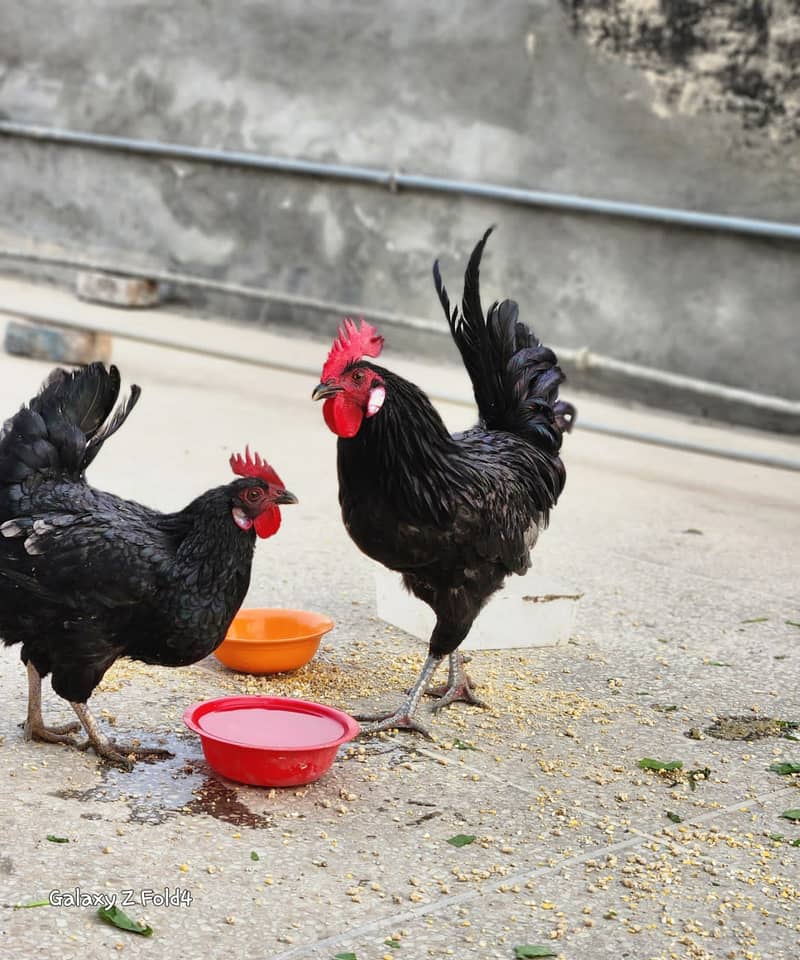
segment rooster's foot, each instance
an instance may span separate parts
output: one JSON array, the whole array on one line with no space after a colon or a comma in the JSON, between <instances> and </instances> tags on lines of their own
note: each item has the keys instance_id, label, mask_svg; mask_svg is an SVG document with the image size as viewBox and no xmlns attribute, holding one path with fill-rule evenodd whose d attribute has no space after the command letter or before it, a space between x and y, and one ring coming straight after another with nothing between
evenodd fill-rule
<instances>
[{"instance_id":1,"label":"rooster's foot","mask_svg":"<svg viewBox=\"0 0 800 960\"><path fill-rule=\"evenodd\" d=\"M361 725L361 735L369 736L387 730L407 730L418 733L427 739L433 740L433 738L427 727L406 711L402 709L391 714L381 713L356 715L357 720L367 722Z\"/></svg>"},{"instance_id":2,"label":"rooster's foot","mask_svg":"<svg viewBox=\"0 0 800 960\"><path fill-rule=\"evenodd\" d=\"M473 685L469 677L465 675L464 680L453 685L441 684L427 690L428 695L438 698L432 709L435 712L457 701L464 702L470 705L482 708L489 706L475 694Z\"/></svg>"},{"instance_id":3,"label":"rooster's foot","mask_svg":"<svg viewBox=\"0 0 800 960\"><path fill-rule=\"evenodd\" d=\"M435 712L455 702L459 701L482 708L488 707L486 703L475 695L473 681L466 671L464 665L470 658L459 650L450 653L449 660L448 678L446 683L430 687L426 691L427 695L439 698L432 708Z\"/></svg>"}]
</instances>

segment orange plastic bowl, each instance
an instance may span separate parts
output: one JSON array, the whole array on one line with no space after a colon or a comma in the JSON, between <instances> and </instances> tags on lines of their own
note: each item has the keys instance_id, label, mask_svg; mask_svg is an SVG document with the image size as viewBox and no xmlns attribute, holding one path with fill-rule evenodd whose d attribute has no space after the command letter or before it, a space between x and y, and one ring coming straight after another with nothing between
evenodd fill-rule
<instances>
[{"instance_id":1,"label":"orange plastic bowl","mask_svg":"<svg viewBox=\"0 0 800 960\"><path fill-rule=\"evenodd\" d=\"M199 735L206 760L213 769L229 779L246 784L271 787L292 787L314 782L328 771L340 746L358 736L359 724L346 713L321 704L289 698L250 695L219 698L195 704L185 710L183 717L188 728Z\"/></svg>"},{"instance_id":2,"label":"orange plastic bowl","mask_svg":"<svg viewBox=\"0 0 800 960\"><path fill-rule=\"evenodd\" d=\"M318 649L322 636L334 627L333 621L322 615L308 611L271 608L241 609L234 619L223 642L215 651L216 657L226 666L236 671L254 674L269 674L296 670L310 661Z\"/></svg>"}]
</instances>

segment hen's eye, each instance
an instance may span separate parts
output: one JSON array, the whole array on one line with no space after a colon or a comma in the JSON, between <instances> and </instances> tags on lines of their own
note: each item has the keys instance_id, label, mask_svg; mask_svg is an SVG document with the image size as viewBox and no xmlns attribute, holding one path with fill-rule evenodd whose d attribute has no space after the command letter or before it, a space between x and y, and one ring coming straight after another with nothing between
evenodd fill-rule
<instances>
[{"instance_id":1,"label":"hen's eye","mask_svg":"<svg viewBox=\"0 0 800 960\"><path fill-rule=\"evenodd\" d=\"M354 383L359 384L363 381L363 373L359 370L355 370L352 375L352 379Z\"/></svg>"},{"instance_id":2,"label":"hen's eye","mask_svg":"<svg viewBox=\"0 0 800 960\"><path fill-rule=\"evenodd\" d=\"M247 490L245 495L247 500L251 502L257 502L261 497L261 491L255 488L251 488Z\"/></svg>"}]
</instances>

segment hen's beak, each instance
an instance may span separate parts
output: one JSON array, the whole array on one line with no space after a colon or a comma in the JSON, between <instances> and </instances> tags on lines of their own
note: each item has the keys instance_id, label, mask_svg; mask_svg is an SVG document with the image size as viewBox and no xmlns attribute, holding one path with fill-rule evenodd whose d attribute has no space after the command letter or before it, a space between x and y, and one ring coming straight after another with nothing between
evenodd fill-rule
<instances>
[{"instance_id":1,"label":"hen's beak","mask_svg":"<svg viewBox=\"0 0 800 960\"><path fill-rule=\"evenodd\" d=\"M288 490L278 491L277 496L271 501L275 504L284 505L298 504L299 502L297 497Z\"/></svg>"},{"instance_id":2,"label":"hen's beak","mask_svg":"<svg viewBox=\"0 0 800 960\"><path fill-rule=\"evenodd\" d=\"M332 383L320 382L312 393L312 400L318 401L316 400L326 399L334 396L343 390L342 387Z\"/></svg>"}]
</instances>

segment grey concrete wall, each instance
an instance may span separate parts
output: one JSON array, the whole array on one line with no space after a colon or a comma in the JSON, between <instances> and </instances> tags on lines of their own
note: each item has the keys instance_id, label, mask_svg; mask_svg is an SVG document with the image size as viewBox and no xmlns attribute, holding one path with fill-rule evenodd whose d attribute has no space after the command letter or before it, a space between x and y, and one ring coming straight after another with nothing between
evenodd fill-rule
<instances>
[{"instance_id":1,"label":"grey concrete wall","mask_svg":"<svg viewBox=\"0 0 800 960\"><path fill-rule=\"evenodd\" d=\"M643 72L604 56L573 31L567 11L551 0L430 3L419 0L268 2L175 1L168 5L130 0L31 0L4 8L0 37L0 111L7 119L198 145L263 152L749 216L800 221L800 195L790 147L741 142L736 116L664 114ZM431 260L440 255L451 290L460 290L460 270L473 243L491 221L499 225L484 269L486 297L512 295L545 340L752 389L800 399L797 373L800 245L579 216L567 216L481 201L405 193L198 164L137 158L0 137L0 245L31 244L119 263L177 270L437 319L440 313L430 280ZM265 322L311 322L302 312L232 303L229 308Z\"/></svg>"}]
</instances>

